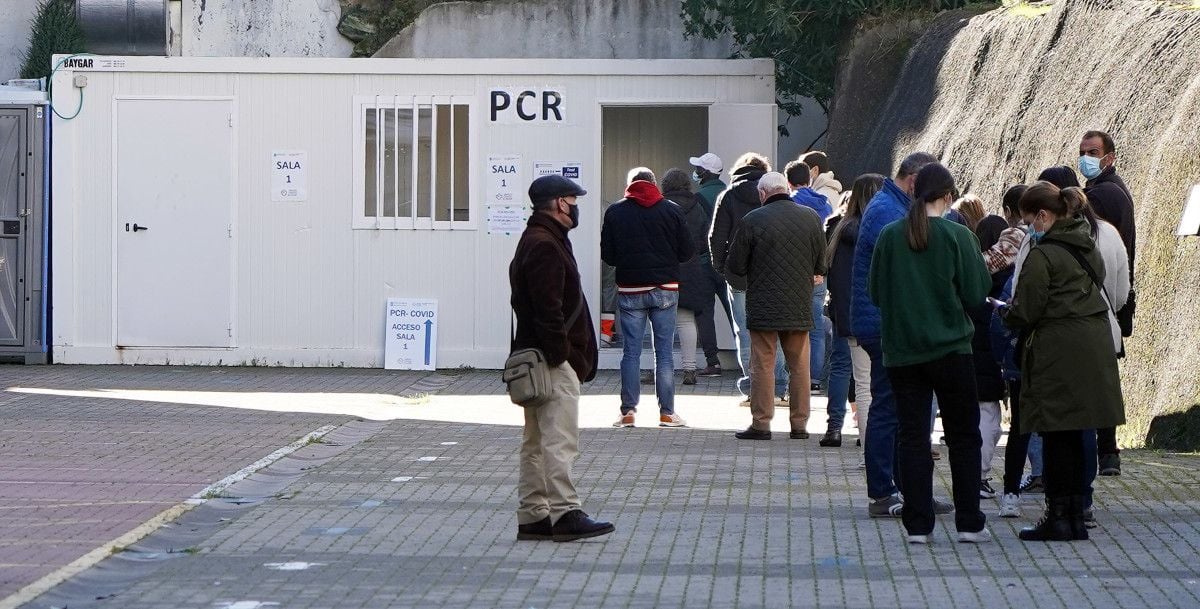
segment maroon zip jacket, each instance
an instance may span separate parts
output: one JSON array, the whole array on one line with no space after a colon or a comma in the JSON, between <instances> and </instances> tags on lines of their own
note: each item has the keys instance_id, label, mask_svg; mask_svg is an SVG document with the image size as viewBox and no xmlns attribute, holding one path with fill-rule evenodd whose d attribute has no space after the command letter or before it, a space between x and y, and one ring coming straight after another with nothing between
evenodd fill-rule
<instances>
[{"instance_id":1,"label":"maroon zip jacket","mask_svg":"<svg viewBox=\"0 0 1200 609\"><path fill-rule=\"evenodd\" d=\"M512 349L540 348L551 366L555 367L567 361L583 383L595 377L598 360L598 346L590 312L582 290L577 264L567 233L568 229L545 213L533 212L517 246L509 271L511 291L511 302L517 321ZM581 304L580 314L570 327L566 327L566 322Z\"/></svg>"}]
</instances>

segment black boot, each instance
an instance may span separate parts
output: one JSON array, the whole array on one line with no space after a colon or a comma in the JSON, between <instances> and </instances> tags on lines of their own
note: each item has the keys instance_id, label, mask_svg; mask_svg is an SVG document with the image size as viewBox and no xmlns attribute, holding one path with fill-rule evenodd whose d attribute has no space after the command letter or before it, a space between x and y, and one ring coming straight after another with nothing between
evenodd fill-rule
<instances>
[{"instance_id":1,"label":"black boot","mask_svg":"<svg viewBox=\"0 0 1200 609\"><path fill-rule=\"evenodd\" d=\"M1047 497L1046 501L1047 505L1046 511L1043 517L1036 526L1022 529L1019 533L1019 539L1026 541L1071 541L1075 538L1069 517L1072 497Z\"/></svg>"},{"instance_id":2,"label":"black boot","mask_svg":"<svg viewBox=\"0 0 1200 609\"><path fill-rule=\"evenodd\" d=\"M1068 515L1069 522L1072 534L1074 540L1089 540L1084 513L1087 499L1086 495L1074 495L1070 497L1070 505Z\"/></svg>"},{"instance_id":3,"label":"black boot","mask_svg":"<svg viewBox=\"0 0 1200 609\"><path fill-rule=\"evenodd\" d=\"M819 445L823 447L840 447L842 443L841 432L839 431L831 430L826 432L823 438L819 441Z\"/></svg>"}]
</instances>

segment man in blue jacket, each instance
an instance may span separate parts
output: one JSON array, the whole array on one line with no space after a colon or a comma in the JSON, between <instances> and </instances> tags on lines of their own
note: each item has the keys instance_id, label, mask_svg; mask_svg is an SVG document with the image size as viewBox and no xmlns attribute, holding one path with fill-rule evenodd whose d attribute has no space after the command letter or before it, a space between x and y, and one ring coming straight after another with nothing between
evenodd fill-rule
<instances>
[{"instance_id":1,"label":"man in blue jacket","mask_svg":"<svg viewBox=\"0 0 1200 609\"><path fill-rule=\"evenodd\" d=\"M938 162L936 156L918 151L903 160L894 179L887 179L883 187L870 201L861 220L859 238L855 248L850 311L852 336L869 354L871 361L871 389L872 395L864 446L868 496L872 499L867 513L872 517L900 517L903 506L896 483L896 438L898 423L895 397L883 363L880 311L872 302L868 294L867 285L876 242L884 227L905 217L911 202L916 174L927 165ZM939 514L954 506L939 505L934 505Z\"/></svg>"}]
</instances>

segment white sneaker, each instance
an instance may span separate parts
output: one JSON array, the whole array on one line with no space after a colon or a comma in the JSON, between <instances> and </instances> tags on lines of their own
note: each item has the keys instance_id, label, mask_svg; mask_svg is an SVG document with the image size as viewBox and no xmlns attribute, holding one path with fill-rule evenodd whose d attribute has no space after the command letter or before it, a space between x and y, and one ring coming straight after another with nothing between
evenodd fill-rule
<instances>
[{"instance_id":1,"label":"white sneaker","mask_svg":"<svg viewBox=\"0 0 1200 609\"><path fill-rule=\"evenodd\" d=\"M996 497L998 493L990 484L990 478L981 479L979 490L979 495L981 499L991 499Z\"/></svg>"},{"instance_id":2,"label":"white sneaker","mask_svg":"<svg viewBox=\"0 0 1200 609\"><path fill-rule=\"evenodd\" d=\"M930 543L930 535L916 535L910 534L906 536L907 543L911 544L922 545L926 545Z\"/></svg>"},{"instance_id":3,"label":"white sneaker","mask_svg":"<svg viewBox=\"0 0 1200 609\"><path fill-rule=\"evenodd\" d=\"M989 530L986 527L977 532L958 532L958 543L983 543L992 541L992 536Z\"/></svg>"},{"instance_id":4,"label":"white sneaker","mask_svg":"<svg viewBox=\"0 0 1200 609\"><path fill-rule=\"evenodd\" d=\"M686 421L673 412L672 414L660 414L660 420L659 427L686 427Z\"/></svg>"},{"instance_id":5,"label":"white sneaker","mask_svg":"<svg viewBox=\"0 0 1200 609\"><path fill-rule=\"evenodd\" d=\"M1005 518L1018 518L1022 516L1020 496L1015 494L1007 493L1003 495L1000 503L999 516Z\"/></svg>"}]
</instances>

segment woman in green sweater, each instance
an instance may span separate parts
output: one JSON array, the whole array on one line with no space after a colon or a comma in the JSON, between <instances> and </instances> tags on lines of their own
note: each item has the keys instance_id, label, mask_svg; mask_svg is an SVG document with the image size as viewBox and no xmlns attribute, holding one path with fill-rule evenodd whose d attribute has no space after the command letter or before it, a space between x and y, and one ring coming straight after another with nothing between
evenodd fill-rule
<instances>
[{"instance_id":1,"label":"woman in green sweater","mask_svg":"<svg viewBox=\"0 0 1200 609\"><path fill-rule=\"evenodd\" d=\"M992 282L979 253L978 240L969 229L941 217L950 207L956 189L952 175L943 165L934 163L918 172L915 182L915 197L905 219L888 225L880 235L873 255L869 281L869 295L881 311L883 360L897 400L898 432L898 467L905 499L902 518L910 543L927 544L935 524L932 486L933 464L930 441L932 398L936 392L949 450L958 541L976 543L991 539L979 501L980 446L979 415L972 350L973 325L966 310L983 305Z\"/></svg>"},{"instance_id":2,"label":"woman in green sweater","mask_svg":"<svg viewBox=\"0 0 1200 609\"><path fill-rule=\"evenodd\" d=\"M1011 306L1001 306L999 313L1006 325L1021 332L1021 433L1037 432L1043 439L1046 513L1037 526L1021 530L1019 538L1029 541L1067 541L1088 539L1083 513L1087 504L1083 431L1120 425L1125 422L1124 407L1106 300L1102 295L1105 266L1091 234L1091 211L1085 194L1078 188L1061 189L1048 182L1038 182L1027 190L1017 205L1030 230L1032 247L1022 265Z\"/></svg>"}]
</instances>

